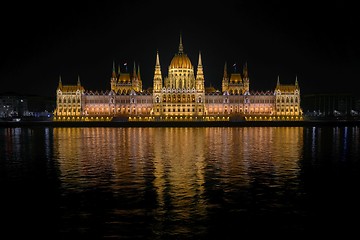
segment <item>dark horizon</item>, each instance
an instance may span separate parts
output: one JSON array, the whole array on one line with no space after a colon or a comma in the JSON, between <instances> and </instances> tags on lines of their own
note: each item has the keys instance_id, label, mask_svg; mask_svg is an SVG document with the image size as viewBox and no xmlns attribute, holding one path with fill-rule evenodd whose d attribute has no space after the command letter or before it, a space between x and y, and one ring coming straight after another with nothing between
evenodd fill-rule
<instances>
[{"instance_id":1,"label":"dark horizon","mask_svg":"<svg viewBox=\"0 0 360 240\"><path fill-rule=\"evenodd\" d=\"M355 12L356 8L346 3L316 5L306 1L297 4L278 1L270 3L259 1L222 1L223 5L184 1L178 9L150 1L144 3L140 1L124 2L102 2L92 1L82 5L71 5L60 2L49 5L26 3L19 6L10 5L5 15L1 16L4 40L0 71L0 78L4 84L0 92L54 96L60 76L64 85L76 84L78 76L86 90L94 90L103 91L110 90L110 80L113 62L117 65L126 62L131 72L134 64L140 67L144 90L152 86L156 55L158 50L163 77L167 76L167 70L172 58L178 51L179 35L182 35L184 51L189 57L196 72L199 51L201 52L205 78L205 85L221 89L221 82L226 61L229 74L233 71L232 66L236 63L238 72L247 62L250 79L250 90L255 91L274 90L278 75L282 84L291 84L298 80L302 94L323 93L357 93L355 86L358 76L357 70L360 65L360 57L359 38L355 31L358 17Z\"/></svg>"}]
</instances>

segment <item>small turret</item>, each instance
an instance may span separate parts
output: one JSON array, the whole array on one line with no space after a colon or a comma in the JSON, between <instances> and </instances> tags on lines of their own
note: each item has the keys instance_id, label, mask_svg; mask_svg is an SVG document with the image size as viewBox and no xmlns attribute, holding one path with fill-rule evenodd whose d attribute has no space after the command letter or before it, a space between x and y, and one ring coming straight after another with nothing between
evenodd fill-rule
<instances>
[{"instance_id":1,"label":"small turret","mask_svg":"<svg viewBox=\"0 0 360 240\"><path fill-rule=\"evenodd\" d=\"M224 71L222 83L222 92L228 91L229 81L228 75L227 72L227 64L225 61L224 70Z\"/></svg>"},{"instance_id":2,"label":"small turret","mask_svg":"<svg viewBox=\"0 0 360 240\"><path fill-rule=\"evenodd\" d=\"M202 91L204 91L204 77L202 63L201 53L199 51L198 65L196 79L196 89Z\"/></svg>"},{"instance_id":3,"label":"small turret","mask_svg":"<svg viewBox=\"0 0 360 240\"><path fill-rule=\"evenodd\" d=\"M80 78L79 74L78 76L77 85L78 87L81 86Z\"/></svg>"},{"instance_id":4,"label":"small turret","mask_svg":"<svg viewBox=\"0 0 360 240\"><path fill-rule=\"evenodd\" d=\"M250 83L249 78L248 69L247 62L245 62L243 69L243 76L244 86L243 93L248 92L249 92L249 81Z\"/></svg>"},{"instance_id":5,"label":"small turret","mask_svg":"<svg viewBox=\"0 0 360 240\"><path fill-rule=\"evenodd\" d=\"M299 85L298 82L297 77L296 75L295 84L296 89L299 89Z\"/></svg>"},{"instance_id":6,"label":"small turret","mask_svg":"<svg viewBox=\"0 0 360 240\"><path fill-rule=\"evenodd\" d=\"M154 74L153 89L154 92L160 92L160 91L162 87L162 79L160 63L159 58L159 53L157 50L156 57L156 61Z\"/></svg>"},{"instance_id":7,"label":"small turret","mask_svg":"<svg viewBox=\"0 0 360 240\"><path fill-rule=\"evenodd\" d=\"M59 75L59 80L58 89L62 89L62 84L61 75Z\"/></svg>"}]
</instances>

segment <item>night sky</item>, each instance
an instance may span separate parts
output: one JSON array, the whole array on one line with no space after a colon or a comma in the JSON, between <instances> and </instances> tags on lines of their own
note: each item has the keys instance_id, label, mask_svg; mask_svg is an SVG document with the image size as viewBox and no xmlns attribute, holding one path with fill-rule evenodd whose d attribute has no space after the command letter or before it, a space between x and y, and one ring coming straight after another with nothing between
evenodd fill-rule
<instances>
[{"instance_id":1,"label":"night sky","mask_svg":"<svg viewBox=\"0 0 360 240\"><path fill-rule=\"evenodd\" d=\"M201 50L206 86L213 86L220 89L224 65L227 61L229 72L236 70L232 67L235 63L239 72L246 61L248 65L251 90L274 90L278 75L281 83L292 84L297 78L303 94L330 92L356 92L356 86L359 79L360 59L359 12L353 3L330 1L315 5L312 1L229 1L203 1L136 1L89 1L82 4L60 1L52 1L35 3L31 1L23 3L10 2L3 6L0 14L1 38L0 78L2 84L0 93L9 92L54 96L60 75L64 84L76 84L78 76L86 90L109 90L113 60L118 65L128 64L128 70L132 71L133 64L139 65L144 89L152 86L156 54L158 49L163 76L167 76L168 67L173 56L178 50L180 32L185 52L189 57L196 69L199 51Z\"/></svg>"}]
</instances>

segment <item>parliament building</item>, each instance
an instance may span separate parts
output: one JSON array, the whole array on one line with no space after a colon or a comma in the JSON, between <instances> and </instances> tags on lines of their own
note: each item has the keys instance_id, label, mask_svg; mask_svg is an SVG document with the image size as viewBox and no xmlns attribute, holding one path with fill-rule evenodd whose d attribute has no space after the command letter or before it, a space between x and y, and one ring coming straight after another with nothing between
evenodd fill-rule
<instances>
[{"instance_id":1,"label":"parliament building","mask_svg":"<svg viewBox=\"0 0 360 240\"><path fill-rule=\"evenodd\" d=\"M116 71L114 63L110 81L111 89L104 91L88 91L81 85L80 78L75 85L63 85L60 77L56 93L56 108L54 112L54 121L285 121L300 121L304 119L300 105L300 89L296 78L293 84L281 84L278 78L275 89L270 91L251 91L247 64L243 65L242 73L229 73L225 62L221 90L205 87L205 76L203 69L201 53L199 53L196 69L184 51L181 36L178 51L172 59L168 68L168 75L164 76L161 70L159 51L156 55L152 90L144 90L140 74L140 68L134 65L132 73L128 72L121 72L120 68Z\"/></svg>"}]
</instances>

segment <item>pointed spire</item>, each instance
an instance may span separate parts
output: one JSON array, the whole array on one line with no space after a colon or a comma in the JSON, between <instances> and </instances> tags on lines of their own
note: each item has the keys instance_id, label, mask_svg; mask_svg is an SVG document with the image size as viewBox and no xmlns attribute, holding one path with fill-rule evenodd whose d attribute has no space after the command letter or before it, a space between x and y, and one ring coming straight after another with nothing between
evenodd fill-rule
<instances>
[{"instance_id":1,"label":"pointed spire","mask_svg":"<svg viewBox=\"0 0 360 240\"><path fill-rule=\"evenodd\" d=\"M140 73L140 66L138 64L137 76L139 80L141 80Z\"/></svg>"},{"instance_id":2,"label":"pointed spire","mask_svg":"<svg viewBox=\"0 0 360 240\"><path fill-rule=\"evenodd\" d=\"M247 61L246 61L243 68L243 76L244 78L248 78L248 72Z\"/></svg>"},{"instance_id":3,"label":"pointed spire","mask_svg":"<svg viewBox=\"0 0 360 240\"><path fill-rule=\"evenodd\" d=\"M156 62L156 66L160 66L159 55L159 53L157 49Z\"/></svg>"},{"instance_id":4,"label":"pointed spire","mask_svg":"<svg viewBox=\"0 0 360 240\"><path fill-rule=\"evenodd\" d=\"M155 70L155 74L154 79L156 75L158 77L161 78L161 70L159 58L159 53L157 49L156 60Z\"/></svg>"},{"instance_id":5,"label":"pointed spire","mask_svg":"<svg viewBox=\"0 0 360 240\"><path fill-rule=\"evenodd\" d=\"M183 50L182 37L180 33L180 37L179 50L179 54L182 54L183 52Z\"/></svg>"},{"instance_id":6,"label":"pointed spire","mask_svg":"<svg viewBox=\"0 0 360 240\"><path fill-rule=\"evenodd\" d=\"M224 74L223 78L227 78L228 77L227 74L227 64L225 61L224 70Z\"/></svg>"},{"instance_id":7,"label":"pointed spire","mask_svg":"<svg viewBox=\"0 0 360 240\"><path fill-rule=\"evenodd\" d=\"M62 84L61 75L59 75L59 81L58 88L61 89L62 88Z\"/></svg>"},{"instance_id":8,"label":"pointed spire","mask_svg":"<svg viewBox=\"0 0 360 240\"><path fill-rule=\"evenodd\" d=\"M277 86L280 86L280 83L279 76L278 74L277 81Z\"/></svg>"},{"instance_id":9,"label":"pointed spire","mask_svg":"<svg viewBox=\"0 0 360 240\"><path fill-rule=\"evenodd\" d=\"M156 58L156 62L154 74L153 89L155 91L161 91L162 85L162 79L160 63L159 58L159 53L157 49Z\"/></svg>"},{"instance_id":10,"label":"pointed spire","mask_svg":"<svg viewBox=\"0 0 360 240\"><path fill-rule=\"evenodd\" d=\"M204 79L203 69L202 64L201 53L199 50L199 56L198 63L197 72L196 79L203 81Z\"/></svg>"},{"instance_id":11,"label":"pointed spire","mask_svg":"<svg viewBox=\"0 0 360 240\"><path fill-rule=\"evenodd\" d=\"M78 76L77 85L80 86L81 86L80 78L79 74Z\"/></svg>"},{"instance_id":12,"label":"pointed spire","mask_svg":"<svg viewBox=\"0 0 360 240\"><path fill-rule=\"evenodd\" d=\"M112 78L115 78L116 77L115 66L115 61L113 61L112 74Z\"/></svg>"},{"instance_id":13,"label":"pointed spire","mask_svg":"<svg viewBox=\"0 0 360 240\"><path fill-rule=\"evenodd\" d=\"M224 72L222 82L222 92L224 92L228 91L229 84L229 80L227 70L227 63L225 60L224 68Z\"/></svg>"},{"instance_id":14,"label":"pointed spire","mask_svg":"<svg viewBox=\"0 0 360 240\"><path fill-rule=\"evenodd\" d=\"M136 65L134 60L133 72L133 76L136 77Z\"/></svg>"},{"instance_id":15,"label":"pointed spire","mask_svg":"<svg viewBox=\"0 0 360 240\"><path fill-rule=\"evenodd\" d=\"M201 52L199 50L199 57L198 62L198 66L202 66Z\"/></svg>"},{"instance_id":16,"label":"pointed spire","mask_svg":"<svg viewBox=\"0 0 360 240\"><path fill-rule=\"evenodd\" d=\"M298 81L297 76L296 74L295 85L297 88L298 86Z\"/></svg>"}]
</instances>

